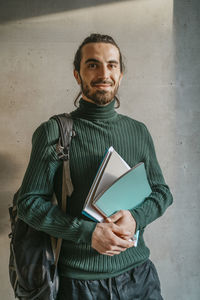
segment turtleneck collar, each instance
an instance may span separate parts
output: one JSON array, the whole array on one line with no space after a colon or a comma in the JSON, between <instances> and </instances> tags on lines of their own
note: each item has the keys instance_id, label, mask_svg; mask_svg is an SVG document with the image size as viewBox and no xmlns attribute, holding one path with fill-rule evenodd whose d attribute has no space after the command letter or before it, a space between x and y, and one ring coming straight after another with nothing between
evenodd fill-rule
<instances>
[{"instance_id":1,"label":"turtleneck collar","mask_svg":"<svg viewBox=\"0 0 200 300\"><path fill-rule=\"evenodd\" d=\"M81 98L79 103L79 107L74 111L70 114L72 114L72 117L82 118L90 120L106 120L115 117L117 114L114 108L115 102L115 100L113 100L108 104L104 106L100 106L90 102L86 101Z\"/></svg>"}]
</instances>

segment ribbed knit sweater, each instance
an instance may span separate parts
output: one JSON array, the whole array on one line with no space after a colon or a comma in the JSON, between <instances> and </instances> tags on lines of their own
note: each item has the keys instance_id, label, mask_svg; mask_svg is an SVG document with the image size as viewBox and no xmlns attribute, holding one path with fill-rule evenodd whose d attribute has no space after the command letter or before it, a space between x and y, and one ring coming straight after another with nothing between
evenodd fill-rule
<instances>
[{"instance_id":1,"label":"ribbed knit sweater","mask_svg":"<svg viewBox=\"0 0 200 300\"><path fill-rule=\"evenodd\" d=\"M80 107L71 113L74 120L74 128L76 135L72 139L70 149L70 168L74 191L67 201L67 213L63 213L59 207L51 205L51 198L54 190L57 196L59 204L61 204L62 172L62 162L57 158L56 147L59 135L58 123L53 119L41 124L33 134L32 143L32 151L29 164L24 177L18 201L18 216L32 227L54 236L63 238L63 242L59 262L59 270L61 275L79 279L100 279L115 276L129 269L142 263L148 259L150 253L143 240L143 233L146 226L164 213L166 209L172 202L172 196L168 187L165 182L157 160L152 139L145 125L142 123L123 115L117 113L114 108L115 100L105 106L98 106L80 99ZM110 256L100 254L91 247L91 239L96 223L83 216L81 212L86 198L106 149L112 146L131 167L140 162L144 162L149 182L151 186L152 192L139 207L130 210L137 223L137 227L140 231L138 246L130 248L118 255Z\"/></svg>"}]
</instances>

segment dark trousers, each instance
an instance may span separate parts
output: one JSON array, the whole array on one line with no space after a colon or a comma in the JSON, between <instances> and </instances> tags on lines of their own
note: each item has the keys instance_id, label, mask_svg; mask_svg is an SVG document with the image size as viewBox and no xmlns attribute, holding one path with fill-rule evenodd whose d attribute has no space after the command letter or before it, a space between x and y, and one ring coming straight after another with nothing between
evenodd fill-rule
<instances>
[{"instance_id":1,"label":"dark trousers","mask_svg":"<svg viewBox=\"0 0 200 300\"><path fill-rule=\"evenodd\" d=\"M141 265L134 268L133 269L118 276L107 279L99 280L80 280L63 277L60 278L60 285L58 299L56 300L163 300L160 289L160 283L156 269L152 262L148 260Z\"/></svg>"}]
</instances>

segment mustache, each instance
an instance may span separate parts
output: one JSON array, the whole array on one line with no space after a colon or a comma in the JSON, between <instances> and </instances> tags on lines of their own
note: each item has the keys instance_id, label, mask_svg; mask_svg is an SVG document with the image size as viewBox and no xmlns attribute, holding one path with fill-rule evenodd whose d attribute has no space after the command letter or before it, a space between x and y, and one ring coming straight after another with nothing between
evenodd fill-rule
<instances>
[{"instance_id":1,"label":"mustache","mask_svg":"<svg viewBox=\"0 0 200 300\"><path fill-rule=\"evenodd\" d=\"M113 82L112 81L104 80L100 80L102 79L96 81L92 81L91 84L91 85L100 84L108 84L113 85Z\"/></svg>"}]
</instances>

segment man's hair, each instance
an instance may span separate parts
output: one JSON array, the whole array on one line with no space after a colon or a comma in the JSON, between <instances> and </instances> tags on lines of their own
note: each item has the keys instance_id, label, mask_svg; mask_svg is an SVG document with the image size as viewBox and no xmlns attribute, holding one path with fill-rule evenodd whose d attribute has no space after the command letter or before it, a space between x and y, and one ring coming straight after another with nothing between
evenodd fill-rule
<instances>
[{"instance_id":1,"label":"man's hair","mask_svg":"<svg viewBox=\"0 0 200 300\"><path fill-rule=\"evenodd\" d=\"M87 37L86 37L82 43L79 47L75 55L73 65L74 63L74 68L80 75L80 65L82 57L82 49L84 45L91 43L106 43L114 45L118 50L119 51L120 69L121 72L124 72L125 67L122 59L122 55L120 50L118 46L112 37L108 35L105 35L94 33ZM76 98L74 102L75 107L77 102L77 101L81 94L81 91ZM118 98L115 96L117 103L117 107L121 106L120 105L120 102Z\"/></svg>"},{"instance_id":2,"label":"man's hair","mask_svg":"<svg viewBox=\"0 0 200 300\"><path fill-rule=\"evenodd\" d=\"M112 37L108 35L103 35L94 33L87 37L86 37L82 43L79 47L75 55L74 62L74 69L80 73L80 65L82 57L82 53L81 51L84 45L91 43L108 43L113 45L118 49L120 58L120 71L123 72L124 70L124 65L122 59L122 55L120 50L118 46Z\"/></svg>"}]
</instances>

